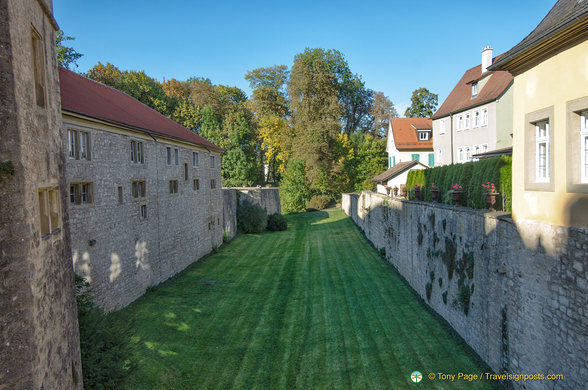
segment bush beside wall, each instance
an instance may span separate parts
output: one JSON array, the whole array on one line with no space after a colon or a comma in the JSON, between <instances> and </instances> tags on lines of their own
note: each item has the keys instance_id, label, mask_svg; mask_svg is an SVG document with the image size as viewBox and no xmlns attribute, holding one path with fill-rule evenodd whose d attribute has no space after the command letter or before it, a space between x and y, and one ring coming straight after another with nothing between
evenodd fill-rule
<instances>
[{"instance_id":1,"label":"bush beside wall","mask_svg":"<svg viewBox=\"0 0 588 390\"><path fill-rule=\"evenodd\" d=\"M486 197L482 185L488 182L494 183L501 196L497 201L496 208L500 210L503 196L506 200L506 211L511 211L512 187L512 157L502 156L468 163L447 165L421 170L414 170L409 172L407 180L407 186L410 190L417 184L421 184L421 200L432 201L431 184L435 183L440 192L439 201L443 203L452 204L452 199L448 195L455 183L460 184L463 188L463 195L460 204L471 208L482 209L487 209Z\"/></svg>"}]
</instances>

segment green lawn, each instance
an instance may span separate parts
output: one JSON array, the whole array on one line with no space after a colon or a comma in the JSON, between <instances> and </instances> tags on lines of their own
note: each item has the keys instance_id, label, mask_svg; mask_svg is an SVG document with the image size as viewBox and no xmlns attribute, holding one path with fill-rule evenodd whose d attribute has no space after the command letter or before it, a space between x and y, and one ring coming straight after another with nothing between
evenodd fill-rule
<instances>
[{"instance_id":1,"label":"green lawn","mask_svg":"<svg viewBox=\"0 0 588 390\"><path fill-rule=\"evenodd\" d=\"M209 388L314 389L368 388L397 389L419 386L423 388L490 388L486 382L430 382L426 377L430 372L477 374L490 371L462 340L410 290L394 269L379 257L352 222L340 209L288 216L288 231L255 235L241 235L212 255L191 266L178 276L154 289L127 308L115 314L116 319L130 322L134 329L138 367L128 379L128 389L205 389ZM416 370L422 372L425 378L418 386L410 381L410 373Z\"/></svg>"}]
</instances>

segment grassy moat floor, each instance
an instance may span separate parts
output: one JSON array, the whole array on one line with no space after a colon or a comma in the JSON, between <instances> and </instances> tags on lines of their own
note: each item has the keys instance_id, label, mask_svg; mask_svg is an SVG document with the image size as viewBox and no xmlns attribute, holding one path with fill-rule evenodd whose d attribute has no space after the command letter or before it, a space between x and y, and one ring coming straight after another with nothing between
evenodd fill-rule
<instances>
[{"instance_id":1,"label":"grassy moat floor","mask_svg":"<svg viewBox=\"0 0 588 390\"><path fill-rule=\"evenodd\" d=\"M194 264L176 277L152 290L128 307L114 314L114 319L129 322L133 325L134 351L139 365L126 380L127 389L240 389L247 388L270 389L332 389L475 388L492 388L488 382L444 381L427 379L429 373L478 374L491 371L438 315L433 314L390 265L380 258L353 223L340 209L287 216L288 231L256 235L240 235L211 255ZM424 374L420 384L411 383L411 373L417 370Z\"/></svg>"}]
</instances>

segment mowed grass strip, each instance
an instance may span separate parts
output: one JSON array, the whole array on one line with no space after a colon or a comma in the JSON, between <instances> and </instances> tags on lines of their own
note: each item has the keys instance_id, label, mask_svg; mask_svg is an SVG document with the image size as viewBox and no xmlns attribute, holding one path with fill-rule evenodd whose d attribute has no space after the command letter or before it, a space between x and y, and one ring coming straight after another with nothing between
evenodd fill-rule
<instances>
[{"instance_id":1,"label":"mowed grass strip","mask_svg":"<svg viewBox=\"0 0 588 390\"><path fill-rule=\"evenodd\" d=\"M127 389L345 389L400 389L415 386L410 380L411 371L422 371L427 388L490 388L490 384L483 382L456 382L428 381L427 374L431 372L479 374L490 371L464 342L452 332L447 323L431 312L390 265L381 259L352 222L341 210L331 210L288 216L288 231L256 235L240 235L213 255L199 261L171 280L153 289L127 308L114 314L114 320L132 323L134 331L134 354L139 366L127 377Z\"/></svg>"}]
</instances>

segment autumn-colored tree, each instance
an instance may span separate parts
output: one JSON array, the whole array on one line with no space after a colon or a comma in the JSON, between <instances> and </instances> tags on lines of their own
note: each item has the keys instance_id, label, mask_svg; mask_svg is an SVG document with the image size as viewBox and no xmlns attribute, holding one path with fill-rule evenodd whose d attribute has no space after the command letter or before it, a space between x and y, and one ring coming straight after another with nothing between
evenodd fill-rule
<instances>
[{"instance_id":1,"label":"autumn-colored tree","mask_svg":"<svg viewBox=\"0 0 588 390\"><path fill-rule=\"evenodd\" d=\"M411 99L411 106L408 107L405 112L405 117L409 117L430 118L435 111L438 103L438 95L430 92L425 88L420 88L413 91Z\"/></svg>"},{"instance_id":2,"label":"autumn-colored tree","mask_svg":"<svg viewBox=\"0 0 588 390\"><path fill-rule=\"evenodd\" d=\"M370 113L373 118L373 124L370 133L373 135L381 137L385 137L387 132L390 118L398 117L398 114L392 102L381 92L375 92L373 104Z\"/></svg>"},{"instance_id":3,"label":"autumn-colored tree","mask_svg":"<svg viewBox=\"0 0 588 390\"><path fill-rule=\"evenodd\" d=\"M87 74L89 78L115 88L117 88L121 82L123 77L123 72L118 68L112 64L108 62L105 65L100 62L88 71Z\"/></svg>"}]
</instances>

